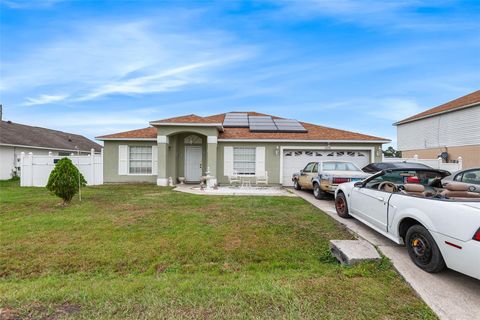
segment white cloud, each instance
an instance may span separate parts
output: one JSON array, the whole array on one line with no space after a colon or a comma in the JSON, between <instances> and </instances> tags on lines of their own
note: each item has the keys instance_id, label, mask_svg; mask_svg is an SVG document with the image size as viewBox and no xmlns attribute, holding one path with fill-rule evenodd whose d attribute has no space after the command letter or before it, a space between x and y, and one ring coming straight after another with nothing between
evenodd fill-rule
<instances>
[{"instance_id":1,"label":"white cloud","mask_svg":"<svg viewBox=\"0 0 480 320\"><path fill-rule=\"evenodd\" d=\"M0 4L12 9L21 9L42 8L47 8L52 6L58 3L64 1L62 0L10 0L0 0Z\"/></svg>"},{"instance_id":2,"label":"white cloud","mask_svg":"<svg viewBox=\"0 0 480 320\"><path fill-rule=\"evenodd\" d=\"M229 44L230 40L229 36L223 33L206 30L185 33L181 30L171 30L172 17L157 20L169 27L147 20L128 22L111 22L91 23L83 21L80 27L65 27L67 31L64 37L47 40L44 45L33 46L25 56L20 54L4 60L2 68L3 78L2 89L6 92L16 94L23 92L33 91L41 93L40 98L31 98L26 101L27 105L39 104L56 95L51 92L61 90L65 93L65 101L82 101L95 99L112 94L123 94L127 95L164 92L191 85L215 80L213 73L225 66L250 57L255 53L252 47Z\"/></svg>"},{"instance_id":3,"label":"white cloud","mask_svg":"<svg viewBox=\"0 0 480 320\"><path fill-rule=\"evenodd\" d=\"M378 118L386 119L394 122L399 121L408 117L416 114L424 110L426 108L423 108L413 100L400 98L387 98L383 99L373 100L369 103L371 104L371 108L368 112L368 114Z\"/></svg>"},{"instance_id":4,"label":"white cloud","mask_svg":"<svg viewBox=\"0 0 480 320\"><path fill-rule=\"evenodd\" d=\"M47 104L61 101L67 98L69 96L67 95L49 95L43 94L38 97L34 98L26 98L26 102L22 105L26 106L30 106Z\"/></svg>"},{"instance_id":5,"label":"white cloud","mask_svg":"<svg viewBox=\"0 0 480 320\"><path fill-rule=\"evenodd\" d=\"M449 1L439 0L426 1L418 0L390 0L386 1L376 0L310 0L308 1L272 1L278 5L279 3L284 6L278 11L282 18L289 17L295 19L312 19L320 16L331 17L341 22L348 23L352 23L364 26L381 26L383 31L395 29L403 30L407 29L417 31L431 31L459 29L467 29L475 31L480 25L473 14L471 19L455 18L455 12L447 19L442 16L430 17L423 14L419 13L420 9L427 8L446 9L453 4Z\"/></svg>"}]
</instances>

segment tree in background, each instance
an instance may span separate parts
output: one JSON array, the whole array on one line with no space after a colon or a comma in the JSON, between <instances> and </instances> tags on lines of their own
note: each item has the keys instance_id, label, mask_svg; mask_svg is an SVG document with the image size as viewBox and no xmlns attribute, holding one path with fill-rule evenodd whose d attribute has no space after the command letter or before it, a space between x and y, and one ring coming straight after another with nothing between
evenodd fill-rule
<instances>
[{"instance_id":1,"label":"tree in background","mask_svg":"<svg viewBox=\"0 0 480 320\"><path fill-rule=\"evenodd\" d=\"M77 168L72 162L69 158L61 158L57 163L51 173L49 177L47 185L47 189L52 192L57 196L63 199L63 204L65 205L69 203L77 192L78 192L80 187L86 185L86 180Z\"/></svg>"},{"instance_id":2,"label":"tree in background","mask_svg":"<svg viewBox=\"0 0 480 320\"><path fill-rule=\"evenodd\" d=\"M384 156L388 158L401 158L402 156L402 155L401 151L397 151L391 146L389 146L386 150L382 150Z\"/></svg>"}]
</instances>

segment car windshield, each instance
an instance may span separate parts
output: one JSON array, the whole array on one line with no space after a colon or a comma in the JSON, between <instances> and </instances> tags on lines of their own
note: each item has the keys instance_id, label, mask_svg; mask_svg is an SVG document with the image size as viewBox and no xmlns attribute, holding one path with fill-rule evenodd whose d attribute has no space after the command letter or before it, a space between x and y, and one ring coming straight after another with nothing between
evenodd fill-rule
<instances>
[{"instance_id":1,"label":"car windshield","mask_svg":"<svg viewBox=\"0 0 480 320\"><path fill-rule=\"evenodd\" d=\"M377 188L380 183L386 181L391 182L397 185L402 185L412 183L421 184L425 186L431 185L434 181L442 178L443 174L440 172L431 171L415 170L397 170L393 171L388 171L384 174L376 177L372 179L367 182L366 186L372 188Z\"/></svg>"},{"instance_id":2,"label":"car windshield","mask_svg":"<svg viewBox=\"0 0 480 320\"><path fill-rule=\"evenodd\" d=\"M348 162L323 162L322 167L323 171L360 171L360 170L357 166L352 163Z\"/></svg>"}]
</instances>

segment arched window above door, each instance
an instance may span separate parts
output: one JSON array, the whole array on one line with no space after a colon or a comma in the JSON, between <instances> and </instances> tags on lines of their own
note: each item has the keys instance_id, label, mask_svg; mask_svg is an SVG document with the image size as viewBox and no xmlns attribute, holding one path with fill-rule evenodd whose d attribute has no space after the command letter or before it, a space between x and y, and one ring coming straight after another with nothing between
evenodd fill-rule
<instances>
[{"instance_id":1,"label":"arched window above door","mask_svg":"<svg viewBox=\"0 0 480 320\"><path fill-rule=\"evenodd\" d=\"M202 139L198 136L194 135L190 135L186 137L185 136L184 143L190 145L195 145L202 144Z\"/></svg>"}]
</instances>

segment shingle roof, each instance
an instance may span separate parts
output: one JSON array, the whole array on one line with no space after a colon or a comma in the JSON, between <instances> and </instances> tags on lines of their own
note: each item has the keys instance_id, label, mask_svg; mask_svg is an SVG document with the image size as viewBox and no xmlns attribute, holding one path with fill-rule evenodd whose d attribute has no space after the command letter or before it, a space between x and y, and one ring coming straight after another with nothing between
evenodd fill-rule
<instances>
[{"instance_id":1,"label":"shingle roof","mask_svg":"<svg viewBox=\"0 0 480 320\"><path fill-rule=\"evenodd\" d=\"M214 123L217 122L213 119L209 119L209 117L203 117L193 114L182 116L152 121L152 123Z\"/></svg>"},{"instance_id":2,"label":"shingle roof","mask_svg":"<svg viewBox=\"0 0 480 320\"><path fill-rule=\"evenodd\" d=\"M300 122L309 132L296 133L276 132L252 132L247 128L224 128L223 132L220 132L218 138L221 139L271 139L294 140L347 140L372 141L390 141L389 139L348 131L321 126L309 123ZM176 123L223 123L226 114L223 113L205 117L201 117L196 115L190 115L155 121L151 123ZM156 138L157 132L155 127L146 128L96 137L100 140L105 139L114 139L151 138ZM283 119L279 117L255 112L245 112L252 116L270 116L275 119Z\"/></svg>"},{"instance_id":3,"label":"shingle roof","mask_svg":"<svg viewBox=\"0 0 480 320\"><path fill-rule=\"evenodd\" d=\"M136 138L145 139L151 139L149 138L156 139L157 137L157 129L153 127L149 127L145 128L133 130L107 135L99 136L95 138L100 140L105 139L114 139L121 138L132 139Z\"/></svg>"},{"instance_id":4,"label":"shingle roof","mask_svg":"<svg viewBox=\"0 0 480 320\"><path fill-rule=\"evenodd\" d=\"M469 94L453 100L443 104L427 110L402 120L395 123L395 125L401 124L413 121L432 116L443 113L448 112L454 111L470 105L480 104L480 90L478 90Z\"/></svg>"},{"instance_id":5,"label":"shingle roof","mask_svg":"<svg viewBox=\"0 0 480 320\"><path fill-rule=\"evenodd\" d=\"M79 135L45 128L30 126L22 124L14 123L10 121L0 121L0 144L16 145L66 150L75 150L76 145L80 151L90 151L92 148L99 152L102 146L90 140L83 136Z\"/></svg>"}]
</instances>

